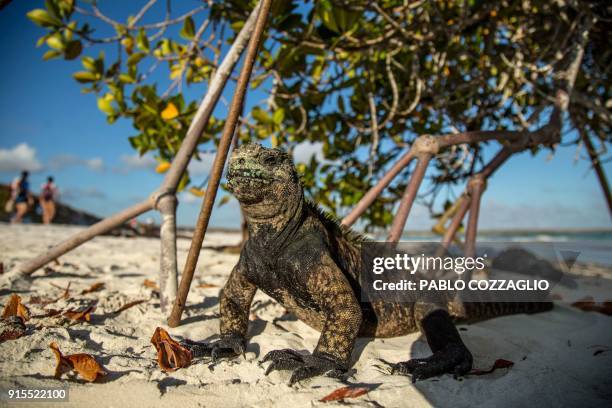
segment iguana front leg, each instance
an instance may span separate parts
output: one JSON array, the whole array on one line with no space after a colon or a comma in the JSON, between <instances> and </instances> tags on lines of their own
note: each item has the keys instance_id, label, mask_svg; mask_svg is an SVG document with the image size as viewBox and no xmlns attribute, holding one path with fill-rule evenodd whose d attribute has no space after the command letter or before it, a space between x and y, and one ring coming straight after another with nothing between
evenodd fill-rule
<instances>
[{"instance_id":1,"label":"iguana front leg","mask_svg":"<svg viewBox=\"0 0 612 408\"><path fill-rule=\"evenodd\" d=\"M306 272L306 289L324 316L323 329L317 345L313 353L309 355L302 355L289 349L271 351L263 358L263 362L272 361L265 374L275 370L294 370L289 384L323 374L334 377L341 377L348 369L351 355L362 320L361 308L350 285L339 268L328 255L321 255L319 252L316 265L311 270Z\"/></svg>"},{"instance_id":2,"label":"iguana front leg","mask_svg":"<svg viewBox=\"0 0 612 408\"><path fill-rule=\"evenodd\" d=\"M248 326L250 306L257 288L245 278L246 267L241 257L241 259L233 270L220 295L220 332L221 338L217 341L208 343L186 340L181 344L191 350L193 357L210 356L215 362L218 358L229 357L243 354L246 347L246 337Z\"/></svg>"},{"instance_id":3,"label":"iguana front leg","mask_svg":"<svg viewBox=\"0 0 612 408\"><path fill-rule=\"evenodd\" d=\"M456 377L463 375L471 370L473 360L472 355L463 342L448 312L440 308L431 310L431 305L427 307L417 304L415 308L415 317L433 353L430 357L419 359L412 359L408 361L398 363L392 366L392 373L412 376L412 382L448 373L452 374Z\"/></svg>"}]
</instances>

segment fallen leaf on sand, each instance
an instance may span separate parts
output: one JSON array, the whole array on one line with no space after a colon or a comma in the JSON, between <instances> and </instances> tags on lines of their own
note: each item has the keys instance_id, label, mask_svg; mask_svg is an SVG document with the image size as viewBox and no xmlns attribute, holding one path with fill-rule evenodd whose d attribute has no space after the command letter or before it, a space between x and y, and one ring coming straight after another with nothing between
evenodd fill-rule
<instances>
[{"instance_id":1,"label":"fallen leaf on sand","mask_svg":"<svg viewBox=\"0 0 612 408\"><path fill-rule=\"evenodd\" d=\"M54 300L55 301L62 299L68 299L70 296L70 290L71 282L68 282L66 288L64 288L55 284L51 283L51 285L59 289L65 290L64 291L64 292L61 296Z\"/></svg>"},{"instance_id":2,"label":"fallen leaf on sand","mask_svg":"<svg viewBox=\"0 0 612 408\"><path fill-rule=\"evenodd\" d=\"M89 288L82 291L81 293L82 295L98 291L104 288L105 284L102 282L99 282L92 284Z\"/></svg>"},{"instance_id":3,"label":"fallen leaf on sand","mask_svg":"<svg viewBox=\"0 0 612 408\"><path fill-rule=\"evenodd\" d=\"M514 362L508 360L502 359L497 359L491 368L487 370L479 369L473 369L467 374L470 375L478 375L476 376L482 375L489 374L493 372L498 369L507 368L511 368L514 364Z\"/></svg>"},{"instance_id":4,"label":"fallen leaf on sand","mask_svg":"<svg viewBox=\"0 0 612 408\"><path fill-rule=\"evenodd\" d=\"M21 318L17 316L12 316L6 319L0 319L0 342L7 340L13 340L18 338L24 335L26 330L25 324Z\"/></svg>"},{"instance_id":5,"label":"fallen leaf on sand","mask_svg":"<svg viewBox=\"0 0 612 408\"><path fill-rule=\"evenodd\" d=\"M47 309L44 314L40 315L32 316L35 318L43 318L56 316L62 313L62 310L52 309Z\"/></svg>"},{"instance_id":6,"label":"fallen leaf on sand","mask_svg":"<svg viewBox=\"0 0 612 408\"><path fill-rule=\"evenodd\" d=\"M212 284L203 282L196 287L201 288L215 288L219 286Z\"/></svg>"},{"instance_id":7,"label":"fallen leaf on sand","mask_svg":"<svg viewBox=\"0 0 612 408\"><path fill-rule=\"evenodd\" d=\"M148 279L145 279L143 283L144 286L153 290L158 291L160 290L159 287L156 282L153 281Z\"/></svg>"},{"instance_id":8,"label":"fallen leaf on sand","mask_svg":"<svg viewBox=\"0 0 612 408\"><path fill-rule=\"evenodd\" d=\"M59 349L58 345L53 341L49 346L55 354L57 360L57 364L54 375L57 380L65 373L74 369L84 380L91 382L95 381L100 376L104 376L107 374L93 356L85 353L81 353L64 356Z\"/></svg>"},{"instance_id":9,"label":"fallen leaf on sand","mask_svg":"<svg viewBox=\"0 0 612 408\"><path fill-rule=\"evenodd\" d=\"M77 321L82 320L89 322L91 318L91 313L95 310L95 306L92 305L85 309L79 311L69 310L64 312L63 315L64 316L68 317L69 319Z\"/></svg>"},{"instance_id":10,"label":"fallen leaf on sand","mask_svg":"<svg viewBox=\"0 0 612 408\"><path fill-rule=\"evenodd\" d=\"M192 356L190 351L182 346L176 341L172 339L168 333L164 329L157 327L151 339L151 342L157 350L157 360L161 369L166 372L171 372L188 366L192 360Z\"/></svg>"},{"instance_id":11,"label":"fallen leaf on sand","mask_svg":"<svg viewBox=\"0 0 612 408\"><path fill-rule=\"evenodd\" d=\"M612 301L608 301L597 303L594 300L590 295L578 301L573 303L571 305L584 311L592 311L601 313L610 316L612 315Z\"/></svg>"},{"instance_id":12,"label":"fallen leaf on sand","mask_svg":"<svg viewBox=\"0 0 612 408\"><path fill-rule=\"evenodd\" d=\"M27 307L21 303L21 296L14 294L12 294L9 300L6 304L3 311L2 316L3 319L6 319L11 316L17 316L21 318L24 322L30 320L30 313Z\"/></svg>"},{"instance_id":13,"label":"fallen leaf on sand","mask_svg":"<svg viewBox=\"0 0 612 408\"><path fill-rule=\"evenodd\" d=\"M355 398L365 394L369 391L369 388L363 387L356 387L346 386L337 389L331 393L319 400L319 401L324 402L339 401L348 398Z\"/></svg>"},{"instance_id":14,"label":"fallen leaf on sand","mask_svg":"<svg viewBox=\"0 0 612 408\"><path fill-rule=\"evenodd\" d=\"M148 300L144 299L141 299L143 300L136 300L125 304L116 310L111 313L116 314L117 314L132 307L145 302Z\"/></svg>"}]
</instances>

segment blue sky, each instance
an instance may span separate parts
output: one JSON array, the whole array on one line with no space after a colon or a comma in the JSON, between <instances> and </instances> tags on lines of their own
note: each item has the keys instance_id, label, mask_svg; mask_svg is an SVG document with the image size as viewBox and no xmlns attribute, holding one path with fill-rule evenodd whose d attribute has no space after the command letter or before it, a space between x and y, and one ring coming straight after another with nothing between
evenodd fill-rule
<instances>
[{"instance_id":1,"label":"blue sky","mask_svg":"<svg viewBox=\"0 0 612 408\"><path fill-rule=\"evenodd\" d=\"M153 172L154 162L151 158L139 160L126 139L136 133L128 121L122 120L112 125L107 124L104 116L97 108L94 94L81 94L79 85L70 75L81 68L80 61L53 60L46 62L41 59L45 49L35 47L36 41L44 32L25 17L25 12L42 5L42 1L15 1L0 13L0 55L4 56L0 68L0 183L11 182L25 162L34 167L32 182L36 189L48 174L54 174L66 203L102 216L109 215L144 198L158 186L163 177ZM575 163L576 147L561 147L551 159L546 150L533 157L528 152L513 157L493 177L483 198L481 228L612 228L605 202L595 176L584 159ZM237 227L240 223L237 203L233 199L228 205L215 209L211 226ZM180 225L194 225L199 209L199 200L185 194L180 197L178 220ZM112 1L99 2L102 10L118 18L136 11L141 2ZM417 206L409 218L408 229L427 229L432 225L425 207ZM200 84L185 89L186 99L201 99L206 86ZM194 180L204 180L209 163L201 163L191 168ZM261 92L248 95L247 108L265 97ZM302 159L317 148L305 145L299 153ZM187 10L200 2L187 0L180 3ZM220 117L225 115L226 107L221 103L216 112ZM157 20L160 12L154 9L148 19ZM499 148L493 144L485 149L491 155ZM227 101L231 100L231 87L224 94ZM612 166L608 164L604 166L609 175L612 171ZM160 76L160 88L167 82Z\"/></svg>"}]
</instances>

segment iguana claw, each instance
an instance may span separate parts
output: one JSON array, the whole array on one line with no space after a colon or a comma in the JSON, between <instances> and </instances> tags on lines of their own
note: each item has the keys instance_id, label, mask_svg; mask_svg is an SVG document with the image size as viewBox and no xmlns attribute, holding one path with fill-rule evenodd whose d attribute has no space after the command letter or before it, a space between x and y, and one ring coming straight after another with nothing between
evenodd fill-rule
<instances>
[{"instance_id":1,"label":"iguana claw","mask_svg":"<svg viewBox=\"0 0 612 408\"><path fill-rule=\"evenodd\" d=\"M267 375L274 370L293 370L289 383L289 386L306 379L321 375L324 375L335 378L339 378L343 377L347 370L343 365L336 362L333 358L322 355L311 354L303 355L289 349L275 350L270 352L262 359L262 363L272 361L266 370L265 374Z\"/></svg>"},{"instance_id":2,"label":"iguana claw","mask_svg":"<svg viewBox=\"0 0 612 408\"><path fill-rule=\"evenodd\" d=\"M213 362L216 362L219 358L234 357L240 355L244 355L245 349L245 341L242 337L233 335L222 336L219 340L210 343L193 341L187 339L181 342L181 345L191 351L193 357L211 357Z\"/></svg>"},{"instance_id":3,"label":"iguana claw","mask_svg":"<svg viewBox=\"0 0 612 408\"><path fill-rule=\"evenodd\" d=\"M448 344L446 347L438 351L429 357L420 359L412 359L408 361L398 363L393 365L390 374L411 375L413 383L420 380L445 374L450 372L456 378L469 372L472 367L472 356L468 349L462 344Z\"/></svg>"}]
</instances>

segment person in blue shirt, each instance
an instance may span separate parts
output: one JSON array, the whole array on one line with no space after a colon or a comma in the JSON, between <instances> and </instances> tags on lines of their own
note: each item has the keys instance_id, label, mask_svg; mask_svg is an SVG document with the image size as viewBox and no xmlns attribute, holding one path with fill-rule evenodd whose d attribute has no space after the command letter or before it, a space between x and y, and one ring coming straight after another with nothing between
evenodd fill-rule
<instances>
[{"instance_id":1,"label":"person in blue shirt","mask_svg":"<svg viewBox=\"0 0 612 408\"><path fill-rule=\"evenodd\" d=\"M30 189L30 185L28 179L29 175L29 171L23 171L20 177L14 180L11 186L11 194L15 207L16 214L11 221L13 223L21 223L25 215L29 211L30 207L33 203L33 198Z\"/></svg>"}]
</instances>

